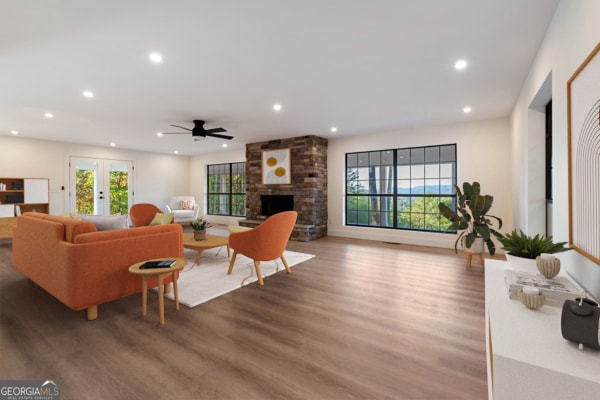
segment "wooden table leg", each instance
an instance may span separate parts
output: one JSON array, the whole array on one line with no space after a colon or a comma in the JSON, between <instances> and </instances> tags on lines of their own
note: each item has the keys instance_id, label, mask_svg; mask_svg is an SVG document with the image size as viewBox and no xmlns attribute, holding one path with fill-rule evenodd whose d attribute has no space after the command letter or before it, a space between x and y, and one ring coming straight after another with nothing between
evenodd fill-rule
<instances>
[{"instance_id":1,"label":"wooden table leg","mask_svg":"<svg viewBox=\"0 0 600 400\"><path fill-rule=\"evenodd\" d=\"M200 266L201 254L203 250L202 249L198 249L200 250L197 250L196 261L196 263L194 263L198 266L199 264Z\"/></svg>"},{"instance_id":2,"label":"wooden table leg","mask_svg":"<svg viewBox=\"0 0 600 400\"><path fill-rule=\"evenodd\" d=\"M179 310L178 291L177 282L177 278L176 273L177 272L173 271L172 276L173 288L174 292L174 296L175 306L176 310Z\"/></svg>"},{"instance_id":3,"label":"wooden table leg","mask_svg":"<svg viewBox=\"0 0 600 400\"><path fill-rule=\"evenodd\" d=\"M471 269L472 259L473 254L471 253L467 253L467 263L466 267L467 269Z\"/></svg>"},{"instance_id":4,"label":"wooden table leg","mask_svg":"<svg viewBox=\"0 0 600 400\"><path fill-rule=\"evenodd\" d=\"M158 281L158 292L159 314L159 320L161 325L164 324L164 292L163 279L163 275L159 275L156 277Z\"/></svg>"},{"instance_id":5,"label":"wooden table leg","mask_svg":"<svg viewBox=\"0 0 600 400\"><path fill-rule=\"evenodd\" d=\"M142 276L142 315L145 316L147 315L147 278L144 274L144 276Z\"/></svg>"}]
</instances>

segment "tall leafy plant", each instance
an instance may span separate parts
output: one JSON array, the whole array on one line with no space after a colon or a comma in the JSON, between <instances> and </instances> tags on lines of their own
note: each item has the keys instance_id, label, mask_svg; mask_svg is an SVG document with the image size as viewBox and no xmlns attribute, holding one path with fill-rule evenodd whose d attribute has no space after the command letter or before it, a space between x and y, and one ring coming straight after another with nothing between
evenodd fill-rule
<instances>
[{"instance_id":1,"label":"tall leafy plant","mask_svg":"<svg viewBox=\"0 0 600 400\"><path fill-rule=\"evenodd\" d=\"M495 244L492 239L492 235L498 238L503 235L494 228L494 223L498 224L498 230L502 228L502 220L498 217L488 214L493 204L493 196L489 195L482 195L480 192L480 185L477 181L472 183L464 182L461 192L460 186L454 186L457 193L457 199L456 212L447 205L443 203L439 203L438 207L441 214L451 222L450 230L462 231L459 235L455 243L455 252L459 243L462 239L466 248L470 248L476 238L482 238L488 249L490 255L494 255L496 248Z\"/></svg>"}]
</instances>

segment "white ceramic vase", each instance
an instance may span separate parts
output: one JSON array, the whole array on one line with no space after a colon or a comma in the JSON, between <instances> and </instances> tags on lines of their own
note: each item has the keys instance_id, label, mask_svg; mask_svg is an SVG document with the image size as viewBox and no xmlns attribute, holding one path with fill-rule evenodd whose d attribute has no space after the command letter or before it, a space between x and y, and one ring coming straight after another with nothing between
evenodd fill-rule
<instances>
[{"instance_id":1,"label":"white ceramic vase","mask_svg":"<svg viewBox=\"0 0 600 400\"><path fill-rule=\"evenodd\" d=\"M535 259L531 259L519 257L512 255L508 253L504 253L510 266L513 269L525 272L537 274L538 270Z\"/></svg>"}]
</instances>

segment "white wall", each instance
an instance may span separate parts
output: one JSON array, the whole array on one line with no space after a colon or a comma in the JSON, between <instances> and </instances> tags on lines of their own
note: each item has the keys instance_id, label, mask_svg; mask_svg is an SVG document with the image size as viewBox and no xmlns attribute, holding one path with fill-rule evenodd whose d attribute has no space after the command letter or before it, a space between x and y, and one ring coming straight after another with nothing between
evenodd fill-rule
<instances>
[{"instance_id":1,"label":"white wall","mask_svg":"<svg viewBox=\"0 0 600 400\"><path fill-rule=\"evenodd\" d=\"M79 145L71 143L37 140L11 136L0 136L0 147L2 155L0 159L0 177L49 178L50 190L50 213L56 215L62 214L67 208L68 172L66 162L69 156L74 156L126 160L132 160L135 166L134 179L135 203L152 203L163 209L171 195L187 194L190 186L190 158L186 156L167 155L109 148Z\"/></svg>"},{"instance_id":2,"label":"white wall","mask_svg":"<svg viewBox=\"0 0 600 400\"><path fill-rule=\"evenodd\" d=\"M190 177L191 181L190 185L191 193L196 197L196 202L200 204L200 214L205 215L207 210L206 203L205 188L206 182L206 165L211 164L245 162L245 149L238 150L226 151L213 154L205 154L191 157L190 166ZM237 221L246 218L240 217L232 217L211 215L205 217L209 222L228 225L237 225Z\"/></svg>"},{"instance_id":3,"label":"white wall","mask_svg":"<svg viewBox=\"0 0 600 400\"><path fill-rule=\"evenodd\" d=\"M345 154L351 152L457 143L457 183L478 181L481 185L482 193L494 196L494 203L491 214L498 216L506 223L501 231L512 230L512 204L510 164L510 132L509 119L500 119L450 124L413 127L391 132L368 136L368 142L363 135L329 140L328 153L328 235L385 241L399 243L416 244L452 248L456 239L456 235L344 226L344 212Z\"/></svg>"},{"instance_id":4,"label":"white wall","mask_svg":"<svg viewBox=\"0 0 600 400\"><path fill-rule=\"evenodd\" d=\"M539 138L533 137L529 126L536 124L531 119L530 105L543 86L547 77L551 74L552 84L553 121L553 238L558 241L568 241L568 232L569 228L568 213L567 98L567 82L580 65L595 47L600 39L600 24L597 17L600 13L600 0L562 0L559 5L540 49L533 63L528 77L523 86L511 117L511 131L515 151L513 162L515 169L513 188L514 192L515 224L528 233L535 234L535 228L530 226L532 208L536 209L536 204L530 201L534 196L527 192L528 188L527 182L542 168L543 159L534 161L536 155L529 152ZM564 265L574 278L597 298L600 298L600 266L572 251L564 255Z\"/></svg>"}]
</instances>

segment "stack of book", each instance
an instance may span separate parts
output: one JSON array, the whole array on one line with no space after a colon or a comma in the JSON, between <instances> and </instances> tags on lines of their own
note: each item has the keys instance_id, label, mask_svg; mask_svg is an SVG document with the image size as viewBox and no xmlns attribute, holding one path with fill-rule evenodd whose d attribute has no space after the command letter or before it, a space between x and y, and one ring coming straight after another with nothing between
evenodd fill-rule
<instances>
[{"instance_id":1,"label":"stack of book","mask_svg":"<svg viewBox=\"0 0 600 400\"><path fill-rule=\"evenodd\" d=\"M574 299L583 295L584 291L578 284L565 276L561 276L550 279L544 277L543 275L508 269L505 272L505 281L509 294L510 299L518 299L518 291L524 287L538 288L539 292L544 294L545 298L545 304L551 306L562 307L565 300Z\"/></svg>"},{"instance_id":2,"label":"stack of book","mask_svg":"<svg viewBox=\"0 0 600 400\"><path fill-rule=\"evenodd\" d=\"M142 269L146 269L165 268L169 268L176 263L176 260L158 260L154 261L148 261L143 264L138 268Z\"/></svg>"}]
</instances>

